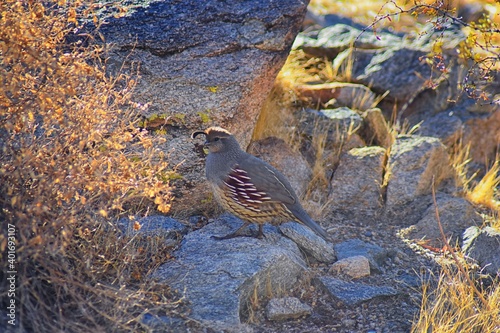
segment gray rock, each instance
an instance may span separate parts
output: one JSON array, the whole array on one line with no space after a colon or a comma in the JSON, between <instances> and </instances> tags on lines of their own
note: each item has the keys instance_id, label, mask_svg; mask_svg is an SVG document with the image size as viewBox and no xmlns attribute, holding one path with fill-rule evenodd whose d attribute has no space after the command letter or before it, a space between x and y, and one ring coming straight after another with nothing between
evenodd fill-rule
<instances>
[{"instance_id":1,"label":"gray rock","mask_svg":"<svg viewBox=\"0 0 500 333\"><path fill-rule=\"evenodd\" d=\"M329 197L329 201L333 210L345 211L355 214L372 215L383 207L381 187L383 182L385 155L385 148L373 147L354 148L341 156L340 163L333 176L331 183L331 191Z\"/></svg>"},{"instance_id":2,"label":"gray rock","mask_svg":"<svg viewBox=\"0 0 500 333\"><path fill-rule=\"evenodd\" d=\"M464 233L464 239L463 250L466 256L476 261L481 266L481 272L495 276L500 277L500 232L492 227L486 227L482 230L477 227L469 227Z\"/></svg>"},{"instance_id":3,"label":"gray rock","mask_svg":"<svg viewBox=\"0 0 500 333\"><path fill-rule=\"evenodd\" d=\"M322 238L314 233L312 230L305 226L295 222L288 222L279 226L280 231L286 236L291 239L304 251L318 261L326 263L331 263L336 259L332 244L327 242Z\"/></svg>"},{"instance_id":4,"label":"gray rock","mask_svg":"<svg viewBox=\"0 0 500 333\"><path fill-rule=\"evenodd\" d=\"M179 318L175 318L166 316L155 316L148 313L143 315L141 323L149 328L148 332L180 332L178 333L190 332L186 326L185 321Z\"/></svg>"},{"instance_id":5,"label":"gray rock","mask_svg":"<svg viewBox=\"0 0 500 333\"><path fill-rule=\"evenodd\" d=\"M164 1L147 1L139 4L123 18L108 17L107 22L100 30L107 44L108 69L112 72L128 70L135 73L139 67L140 78L134 93L134 100L148 107L141 112L147 117L157 114L169 116L164 150L169 153L169 162L183 178L176 181L176 205L171 208L184 213L200 209L209 192L203 181L203 162L189 137L191 132L215 125L223 126L233 132L244 148L249 144L258 115L274 83L275 77L285 62L294 39L300 28L308 3L300 0L246 1L227 2L222 6L218 0L189 0L181 1L168 0Z\"/></svg>"},{"instance_id":6,"label":"gray rock","mask_svg":"<svg viewBox=\"0 0 500 333\"><path fill-rule=\"evenodd\" d=\"M366 26L359 24L355 22L350 18L339 15L333 14L326 14L324 15L318 14L310 10L310 7L306 14L303 25L306 26L313 25L314 27L318 27L323 28L339 24L347 25L348 26L353 27L359 30L362 30L366 28Z\"/></svg>"},{"instance_id":7,"label":"gray rock","mask_svg":"<svg viewBox=\"0 0 500 333\"><path fill-rule=\"evenodd\" d=\"M420 123L425 127L429 126L425 124L430 122L432 118L441 113L451 116L457 114L452 109L457 108L463 111L465 102L466 105L474 100L465 96L464 97L462 84L463 78L470 74L469 71L470 66L464 66L462 61L452 57L447 63L447 73L437 77L442 80L435 80L434 86L425 88L403 107L400 113L399 122L401 123L403 119L408 122L409 126L414 126ZM429 135L424 132L417 131L418 134L443 138L444 134L439 134L439 136ZM444 125L442 128L445 132L450 132ZM446 121L450 119L443 117L442 120ZM435 119L434 126L439 126Z\"/></svg>"},{"instance_id":8,"label":"gray rock","mask_svg":"<svg viewBox=\"0 0 500 333\"><path fill-rule=\"evenodd\" d=\"M118 226L127 237L131 237L136 235L143 236L161 236L169 238L173 238L179 235L183 235L187 233L189 228L174 218L158 215L153 215L137 219L122 218L117 222Z\"/></svg>"},{"instance_id":9,"label":"gray rock","mask_svg":"<svg viewBox=\"0 0 500 333\"><path fill-rule=\"evenodd\" d=\"M367 257L360 255L356 255L358 256L348 257L340 260L334 263L329 270L330 273L339 274L343 274L356 279L370 275L370 263Z\"/></svg>"},{"instance_id":10,"label":"gray rock","mask_svg":"<svg viewBox=\"0 0 500 333\"><path fill-rule=\"evenodd\" d=\"M427 56L427 52L404 48L383 50L376 52L370 60L369 64L358 72L353 73L354 82L364 84L370 87L375 93L382 94L389 90L388 98L402 102L408 101L424 89L425 80L431 77L432 72L429 65L422 60Z\"/></svg>"},{"instance_id":11,"label":"gray rock","mask_svg":"<svg viewBox=\"0 0 500 333\"><path fill-rule=\"evenodd\" d=\"M378 49L387 47L393 45L397 45L401 43L401 38L389 33L377 33L376 35L372 32L367 31L363 33L360 29L344 24L338 24L316 31L302 33L298 35L293 45L293 49L301 49L305 52L314 56L334 58L341 52L352 47L359 49Z\"/></svg>"},{"instance_id":12,"label":"gray rock","mask_svg":"<svg viewBox=\"0 0 500 333\"><path fill-rule=\"evenodd\" d=\"M436 199L439 212L440 221L442 225L446 238L452 246L457 243L461 245L462 234L468 227L481 224L482 220L472 205L466 200L462 198L454 197L444 194L440 194ZM442 238L436 216L435 206L431 205L424 214L422 219L414 226L402 230L406 238L417 240L424 240L427 245L439 248L445 245Z\"/></svg>"},{"instance_id":13,"label":"gray rock","mask_svg":"<svg viewBox=\"0 0 500 333\"><path fill-rule=\"evenodd\" d=\"M359 114L352 110L346 107L341 107L334 109L322 109L320 110L306 109L305 114L305 121L301 123L301 132L310 137L316 135L318 131L323 133L327 133L326 144L326 148L332 148L341 143L347 138L348 134L355 135L356 131L360 129L363 123L363 120Z\"/></svg>"},{"instance_id":14,"label":"gray rock","mask_svg":"<svg viewBox=\"0 0 500 333\"><path fill-rule=\"evenodd\" d=\"M319 288L324 290L334 298L348 306L354 307L362 303L378 297L389 297L398 295L398 291L392 287L384 286L372 286L360 283L348 282L338 279L330 277L320 277L313 279L313 283Z\"/></svg>"},{"instance_id":15,"label":"gray rock","mask_svg":"<svg viewBox=\"0 0 500 333\"><path fill-rule=\"evenodd\" d=\"M464 124L462 120L456 115L452 112L441 112L432 117L428 117L422 122L417 131L418 135L438 138L445 142L453 140L456 136L463 128Z\"/></svg>"},{"instance_id":16,"label":"gray rock","mask_svg":"<svg viewBox=\"0 0 500 333\"><path fill-rule=\"evenodd\" d=\"M451 179L453 175L449 162L449 158L446 149L439 139L428 137L406 136L398 136L391 149L388 163L390 176L387 189L386 204L388 210L397 211L401 209L401 205L414 201L419 197L431 193L433 180L437 190L450 184L446 181Z\"/></svg>"},{"instance_id":17,"label":"gray rock","mask_svg":"<svg viewBox=\"0 0 500 333\"><path fill-rule=\"evenodd\" d=\"M305 194L310 182L312 178L312 170L306 160L299 151L295 151L283 140L273 137L269 137L265 139L252 142L248 148L248 152L264 160L272 165L282 172L287 178L298 196L301 197Z\"/></svg>"},{"instance_id":18,"label":"gray rock","mask_svg":"<svg viewBox=\"0 0 500 333\"><path fill-rule=\"evenodd\" d=\"M383 271L382 267L385 263L388 257L389 253L388 251L377 245L369 243L364 242L359 239L352 239L347 241L334 245L334 249L339 260L360 255L365 257L369 260L370 264L370 268L374 271L379 273Z\"/></svg>"},{"instance_id":19,"label":"gray rock","mask_svg":"<svg viewBox=\"0 0 500 333\"><path fill-rule=\"evenodd\" d=\"M190 317L215 330L227 330L237 332L244 328L241 322L241 316L245 314L252 295L256 294L260 298L270 297L269 290L275 292L291 288L296 282L298 277L308 270L298 247L290 240L281 236L274 227L266 225L264 229L265 239L242 237L225 240L215 240L211 236L228 234L243 224L240 220L231 216L223 216L203 228L188 234L184 239L180 247L174 254L176 259L160 266L153 276L183 294L191 307Z\"/></svg>"},{"instance_id":20,"label":"gray rock","mask_svg":"<svg viewBox=\"0 0 500 333\"><path fill-rule=\"evenodd\" d=\"M308 315L310 315L313 309L308 305L303 303L298 299L294 297L285 297L283 298L275 298L271 299L265 309L267 318L272 321L280 321L290 319L294 319Z\"/></svg>"}]
</instances>

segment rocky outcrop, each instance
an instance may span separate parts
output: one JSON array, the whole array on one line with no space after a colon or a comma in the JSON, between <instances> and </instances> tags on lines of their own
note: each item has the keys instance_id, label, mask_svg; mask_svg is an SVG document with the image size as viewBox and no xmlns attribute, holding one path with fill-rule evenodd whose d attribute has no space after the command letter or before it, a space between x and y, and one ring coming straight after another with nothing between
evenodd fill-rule
<instances>
[{"instance_id":1,"label":"rocky outcrop","mask_svg":"<svg viewBox=\"0 0 500 333\"><path fill-rule=\"evenodd\" d=\"M299 278L314 274L311 287L307 278L304 286L320 292L331 308L359 310L375 298L400 296L400 285L382 283L399 279L415 288L421 281L409 272L415 268L411 259L396 255L378 242L384 232L391 235L393 244L400 240L394 235L403 228L402 236L435 247L443 246L431 193L433 185L437 193L437 205L446 237L459 243L464 229L481 223L473 205L458 197L446 145L454 145L462 133L466 142L483 145L473 152L476 162L491 154L500 145L498 115L495 105L484 111L466 97L458 98L458 83L465 67L459 64L453 50L464 36L450 28L439 32L431 31L421 39L384 32L362 32L361 28L343 23L301 33L294 45L308 54L328 58L335 70L350 69L351 82L302 84L298 89L303 108L297 111L297 122L289 126L299 134L298 151L284 140L272 137L253 142L248 150L283 171L300 195L312 190L327 198L317 215L325 215L321 223L332 237L334 245L324 241L300 224L289 222L278 227L266 225L263 240L246 237L217 241L210 236L228 234L243 223L232 216L224 216L187 235L174 253L175 259L164 264L152 276L184 294L191 311L190 317L212 330L251 331L245 321L250 303L256 299L270 299L265 312L268 320L290 320L310 314L317 315L314 302L287 297L298 284ZM142 79L138 87L138 100L149 104L143 115L166 113L167 142L164 149L182 177L178 184L178 198L189 196L189 204L177 199L176 209L186 214L198 209L209 215L215 204L207 199L202 167L204 154L188 137L188 131L214 124L224 126L234 132L243 146L249 145L253 126L298 26L304 7L299 1L273 1L264 9L254 1L231 4L221 9L213 1L195 2L189 9L168 1L135 11L129 18L113 19L103 32L112 45L109 64L117 66L134 61L141 64ZM476 229L463 246L487 273L498 274L498 263L491 249L499 244L495 231ZM173 221L158 221L154 219L139 221L141 227L138 231L134 221L128 221L123 229L128 237L141 233L145 236L161 234L170 238L187 232L187 228ZM396 135L387 120L393 111L397 114L395 127L406 121L412 126L424 121L411 135ZM439 66L427 58L436 37L445 40L443 62ZM167 329L178 324L173 318L145 316L144 321ZM342 236L346 220L354 230L355 238ZM325 188L307 188L317 178L326 180ZM148 34L145 25L150 25L158 23L158 33ZM314 161L328 161L319 169ZM322 140L321 150L311 144ZM130 24L132 33L124 32ZM178 22L170 27L166 22ZM387 94L381 103L379 96Z\"/></svg>"},{"instance_id":2,"label":"rocky outcrop","mask_svg":"<svg viewBox=\"0 0 500 333\"><path fill-rule=\"evenodd\" d=\"M287 290L295 285L299 277L307 271L307 265L297 245L290 240L281 236L274 227L268 226L264 228L265 238L240 237L226 240L216 240L212 236L223 235L235 230L242 224L240 220L230 216L224 216L204 227L187 235L177 251L173 253L175 260L169 261L158 268L153 277L170 286L182 294L190 305L192 318L217 331L222 330L238 332L244 329L243 318L247 312L251 297L269 298Z\"/></svg>"}]
</instances>

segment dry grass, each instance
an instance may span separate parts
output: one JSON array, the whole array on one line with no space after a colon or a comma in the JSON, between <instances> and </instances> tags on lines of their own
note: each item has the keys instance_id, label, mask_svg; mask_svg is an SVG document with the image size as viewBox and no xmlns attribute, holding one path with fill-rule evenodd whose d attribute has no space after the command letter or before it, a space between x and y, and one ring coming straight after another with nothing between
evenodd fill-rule
<instances>
[{"instance_id":1,"label":"dry grass","mask_svg":"<svg viewBox=\"0 0 500 333\"><path fill-rule=\"evenodd\" d=\"M423 296L419 316L415 321L411 332L418 333L424 332L443 333L468 332L487 333L500 332L500 285L494 284L489 287L485 287L482 291L486 304L477 298L472 287L462 273L452 266L443 265L439 276L433 276L432 280L437 281L437 285L432 286L428 283L424 283L423 288ZM465 273L473 275L469 271Z\"/></svg>"},{"instance_id":2,"label":"dry grass","mask_svg":"<svg viewBox=\"0 0 500 333\"><path fill-rule=\"evenodd\" d=\"M467 192L466 196L468 200L476 204L485 206L486 207L500 212L500 203L498 195L498 188L500 184L500 163L498 159L490 169L484 176L471 190Z\"/></svg>"},{"instance_id":3,"label":"dry grass","mask_svg":"<svg viewBox=\"0 0 500 333\"><path fill-rule=\"evenodd\" d=\"M141 315L144 311L165 312L178 306L176 299L169 290L149 282L145 277L149 272L168 258L170 249L164 240L152 237L128 239L119 232L113 222L117 217L146 212L151 208L165 212L169 210L172 198L168 179L172 171L161 151L155 148L162 139L138 128L135 115L138 107L131 101L131 92L135 84L135 77L121 74L113 77L106 75L101 58L103 50L93 42L93 36L88 34L82 42L67 45L66 38L79 27L81 20L88 19L100 24L93 10L100 7L90 2L40 1L19 1L0 3L0 161L0 216L3 231L0 236L1 282L1 305L4 310L10 298L6 297L6 271L7 225L15 225L17 327L21 330L41 332L136 331L141 327Z\"/></svg>"}]
</instances>

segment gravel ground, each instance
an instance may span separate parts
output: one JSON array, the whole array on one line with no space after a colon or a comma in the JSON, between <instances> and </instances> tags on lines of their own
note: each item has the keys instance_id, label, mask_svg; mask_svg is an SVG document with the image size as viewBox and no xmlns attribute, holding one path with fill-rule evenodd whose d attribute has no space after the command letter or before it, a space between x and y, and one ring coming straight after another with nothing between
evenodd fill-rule
<instances>
[{"instance_id":1,"label":"gravel ground","mask_svg":"<svg viewBox=\"0 0 500 333\"><path fill-rule=\"evenodd\" d=\"M381 273L373 273L368 277L355 280L357 282L373 285L390 286L398 290L399 296L373 299L358 306L347 306L337 301L325 292L316 289L307 282L310 277L305 277L306 282L301 284L294 290L290 291L289 295L297 297L303 302L313 307L313 313L308 317L280 322L272 322L266 319L263 310L267 303L259 304L248 319L255 333L287 332L336 332L343 333L358 332L389 333L410 332L413 320L417 317L420 306L422 277L428 276L428 272L437 270L436 264L428 257L411 249L409 245L398 236L398 231L403 227L392 225L383 220L375 221L371 220L369 225L361 223L359 219L349 219L336 216L331 224L336 226L328 230L335 243L357 238L370 243L375 244L389 251L388 259ZM311 264L312 268L311 276L326 275L332 275L328 271L330 266L325 264Z\"/></svg>"}]
</instances>

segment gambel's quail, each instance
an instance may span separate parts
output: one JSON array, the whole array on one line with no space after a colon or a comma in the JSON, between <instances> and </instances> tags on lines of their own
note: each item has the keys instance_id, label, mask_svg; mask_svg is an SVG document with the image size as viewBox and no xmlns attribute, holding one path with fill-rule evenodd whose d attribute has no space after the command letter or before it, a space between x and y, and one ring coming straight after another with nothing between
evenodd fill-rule
<instances>
[{"instance_id":1,"label":"gambel's quail","mask_svg":"<svg viewBox=\"0 0 500 333\"><path fill-rule=\"evenodd\" d=\"M305 225L326 240L329 240L328 234L315 222L309 216L302 207L297 196L287 180L278 170L262 160L242 150L239 144L233 135L225 129L218 127L211 127L203 131L197 131L192 134L192 139L201 134L206 136L205 146L208 147L209 153L206 159L206 177L213 189L214 196L224 209L242 219L246 223L234 232L222 237L214 237L218 239L226 239L241 236L241 231L251 223L257 223L259 227L258 237L263 238L262 225L267 222L276 225L289 221L296 221Z\"/></svg>"}]
</instances>

